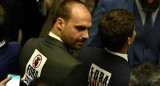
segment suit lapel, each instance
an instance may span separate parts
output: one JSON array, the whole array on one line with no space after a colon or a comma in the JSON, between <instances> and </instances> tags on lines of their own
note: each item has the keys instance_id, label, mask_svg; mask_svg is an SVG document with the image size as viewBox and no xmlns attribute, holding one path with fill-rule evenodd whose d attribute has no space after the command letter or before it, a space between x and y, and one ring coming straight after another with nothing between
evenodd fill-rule
<instances>
[{"instance_id":1,"label":"suit lapel","mask_svg":"<svg viewBox=\"0 0 160 86\"><path fill-rule=\"evenodd\" d=\"M155 21L153 27L154 28L158 26L159 26L160 18L160 8L159 6L159 10Z\"/></svg>"},{"instance_id":2,"label":"suit lapel","mask_svg":"<svg viewBox=\"0 0 160 86\"><path fill-rule=\"evenodd\" d=\"M45 39L45 41L47 45L52 45L49 47L52 47L56 46L66 51L67 52L69 52L69 48L68 48L64 45L65 44L60 41L56 39L49 36L48 35ZM53 45L54 45L55 46L53 46Z\"/></svg>"}]
</instances>

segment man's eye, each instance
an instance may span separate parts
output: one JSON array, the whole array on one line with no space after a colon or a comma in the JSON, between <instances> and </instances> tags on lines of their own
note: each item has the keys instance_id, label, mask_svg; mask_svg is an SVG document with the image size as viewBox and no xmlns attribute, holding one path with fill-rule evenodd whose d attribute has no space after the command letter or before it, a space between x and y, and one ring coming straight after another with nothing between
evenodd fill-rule
<instances>
[{"instance_id":1,"label":"man's eye","mask_svg":"<svg viewBox=\"0 0 160 86\"><path fill-rule=\"evenodd\" d=\"M76 26L76 29L80 31L87 29L86 28L82 26Z\"/></svg>"}]
</instances>

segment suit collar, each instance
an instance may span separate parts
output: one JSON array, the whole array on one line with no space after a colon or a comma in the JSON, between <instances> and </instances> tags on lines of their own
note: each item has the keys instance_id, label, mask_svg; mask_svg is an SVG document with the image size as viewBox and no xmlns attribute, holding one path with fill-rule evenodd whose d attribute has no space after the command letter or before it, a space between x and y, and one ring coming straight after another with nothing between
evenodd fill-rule
<instances>
[{"instance_id":1,"label":"suit collar","mask_svg":"<svg viewBox=\"0 0 160 86\"><path fill-rule=\"evenodd\" d=\"M128 62L128 58L127 54L123 54L121 53L111 51L106 48L105 49L106 51L112 54L119 56L124 59Z\"/></svg>"},{"instance_id":2,"label":"suit collar","mask_svg":"<svg viewBox=\"0 0 160 86\"><path fill-rule=\"evenodd\" d=\"M45 39L45 43L46 41L48 45L55 45L53 46L49 46L52 47L56 46L60 48L61 48L66 51L70 53L69 49L70 50L66 45L65 47L64 43L59 40L56 39L48 35Z\"/></svg>"},{"instance_id":3,"label":"suit collar","mask_svg":"<svg viewBox=\"0 0 160 86\"><path fill-rule=\"evenodd\" d=\"M123 58L120 56L118 56L108 52L108 51L105 50L107 55L106 55L108 59L110 59L112 61L116 62L121 63L129 67L130 67L129 63Z\"/></svg>"}]
</instances>

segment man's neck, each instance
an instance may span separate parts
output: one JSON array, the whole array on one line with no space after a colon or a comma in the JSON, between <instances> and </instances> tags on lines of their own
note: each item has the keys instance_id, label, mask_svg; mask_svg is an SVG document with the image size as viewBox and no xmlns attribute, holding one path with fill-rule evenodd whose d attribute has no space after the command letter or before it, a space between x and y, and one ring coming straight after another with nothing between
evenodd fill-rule
<instances>
[{"instance_id":1,"label":"man's neck","mask_svg":"<svg viewBox=\"0 0 160 86\"><path fill-rule=\"evenodd\" d=\"M128 47L124 46L126 47L124 47L119 51L116 52L123 54L127 54Z\"/></svg>"}]
</instances>

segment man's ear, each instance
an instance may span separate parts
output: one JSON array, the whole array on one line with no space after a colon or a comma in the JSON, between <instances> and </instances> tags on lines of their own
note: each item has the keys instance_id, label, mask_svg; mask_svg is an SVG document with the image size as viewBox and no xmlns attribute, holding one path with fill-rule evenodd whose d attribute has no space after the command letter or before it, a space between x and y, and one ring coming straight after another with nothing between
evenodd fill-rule
<instances>
[{"instance_id":1,"label":"man's ear","mask_svg":"<svg viewBox=\"0 0 160 86\"><path fill-rule=\"evenodd\" d=\"M64 19L60 18L57 18L56 23L59 30L63 30L65 22Z\"/></svg>"},{"instance_id":2,"label":"man's ear","mask_svg":"<svg viewBox=\"0 0 160 86\"><path fill-rule=\"evenodd\" d=\"M128 45L131 45L131 37L128 37L127 42Z\"/></svg>"}]
</instances>

